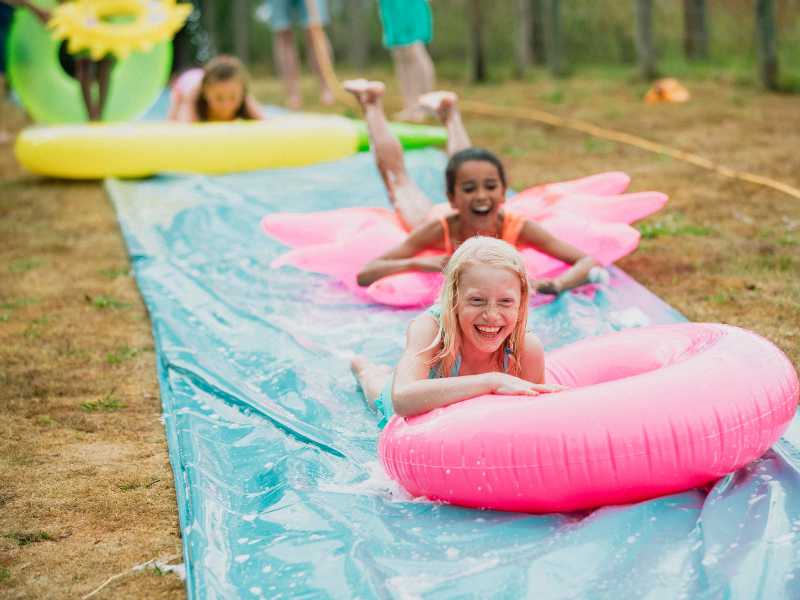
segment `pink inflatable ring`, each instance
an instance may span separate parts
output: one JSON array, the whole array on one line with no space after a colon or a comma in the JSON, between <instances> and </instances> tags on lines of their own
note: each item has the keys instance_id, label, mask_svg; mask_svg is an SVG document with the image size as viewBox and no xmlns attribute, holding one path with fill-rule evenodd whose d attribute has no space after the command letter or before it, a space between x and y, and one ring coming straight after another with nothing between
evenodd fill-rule
<instances>
[{"instance_id":1,"label":"pink inflatable ring","mask_svg":"<svg viewBox=\"0 0 800 600\"><path fill-rule=\"evenodd\" d=\"M482 396L413 418L393 417L379 440L379 455L389 475L414 495L469 507L541 513L568 511L637 501L705 485L761 456L784 433L795 413L798 399L798 377L791 363L776 346L756 334L730 326L711 324L677 324L630 330L585 340L547 354L547 380L571 387L568 391L534 397Z\"/></svg>"}]
</instances>

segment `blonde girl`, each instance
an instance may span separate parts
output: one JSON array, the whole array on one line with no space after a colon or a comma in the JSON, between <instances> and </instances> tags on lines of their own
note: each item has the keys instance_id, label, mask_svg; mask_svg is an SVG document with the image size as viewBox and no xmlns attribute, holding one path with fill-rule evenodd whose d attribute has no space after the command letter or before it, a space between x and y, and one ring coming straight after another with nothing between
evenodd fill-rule
<instances>
[{"instance_id":1,"label":"blonde girl","mask_svg":"<svg viewBox=\"0 0 800 600\"><path fill-rule=\"evenodd\" d=\"M248 91L248 75L242 63L234 56L220 55L211 60L201 69L192 69L182 74L173 84L168 119L174 121L186 122L209 121L230 121L238 119L262 120L264 116L256 101Z\"/></svg>"},{"instance_id":2,"label":"blonde girl","mask_svg":"<svg viewBox=\"0 0 800 600\"><path fill-rule=\"evenodd\" d=\"M374 364L360 356L353 359L351 366L368 402L381 413L381 428L393 413L406 417L420 414L484 394L536 395L563 388L544 384L544 353L539 339L526 329L530 289L524 265L519 254L513 246L499 239L477 236L463 242L448 261L439 303L412 321L408 329L405 349L393 373L387 366Z\"/></svg>"}]
</instances>

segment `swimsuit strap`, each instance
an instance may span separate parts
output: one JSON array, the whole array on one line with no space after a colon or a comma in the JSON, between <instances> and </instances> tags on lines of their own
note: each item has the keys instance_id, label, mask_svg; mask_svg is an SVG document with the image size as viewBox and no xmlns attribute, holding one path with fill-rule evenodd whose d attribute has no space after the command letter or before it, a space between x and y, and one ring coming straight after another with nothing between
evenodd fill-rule
<instances>
[{"instance_id":1,"label":"swimsuit strap","mask_svg":"<svg viewBox=\"0 0 800 600\"><path fill-rule=\"evenodd\" d=\"M523 215L506 212L503 215L503 221L501 229L501 239L516 247L518 238L527 219Z\"/></svg>"},{"instance_id":2,"label":"swimsuit strap","mask_svg":"<svg viewBox=\"0 0 800 600\"><path fill-rule=\"evenodd\" d=\"M459 353L456 357L453 367L451 371L450 377L455 377L459 375L461 364L461 356Z\"/></svg>"},{"instance_id":3,"label":"swimsuit strap","mask_svg":"<svg viewBox=\"0 0 800 600\"><path fill-rule=\"evenodd\" d=\"M446 216L439 217L439 221L443 229L443 233L444 241L445 251L448 256L453 254L454 249L453 248L449 230L449 227Z\"/></svg>"}]
</instances>

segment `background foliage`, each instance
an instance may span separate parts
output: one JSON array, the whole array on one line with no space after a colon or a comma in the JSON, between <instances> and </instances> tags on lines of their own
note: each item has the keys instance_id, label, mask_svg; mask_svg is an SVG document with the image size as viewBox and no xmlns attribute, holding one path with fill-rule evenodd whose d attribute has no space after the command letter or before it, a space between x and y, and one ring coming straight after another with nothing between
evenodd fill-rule
<instances>
[{"instance_id":1,"label":"background foliage","mask_svg":"<svg viewBox=\"0 0 800 600\"><path fill-rule=\"evenodd\" d=\"M683 52L684 3L677 0L652 0L653 36L659 71L668 75L684 75L689 71L713 76L731 74L746 80L756 81L757 54L754 0L707 0L708 57L700 61L688 61ZM515 0L433 0L435 36L429 48L441 74L448 78L469 77L468 59L471 41L468 15L472 5L478 2L481 7L485 51L490 79L500 80L513 76L517 19ZM636 59L635 32L635 0L562 0L560 4L564 57L567 75L580 73L582 69L621 68L635 72ZM199 62L216 51L242 54L252 69L272 69L272 36L268 23L269 9L267 1L235 0L228 2L195 0L199 12L195 16L192 40L195 47L193 60ZM328 31L337 63L356 69L389 64L391 55L381 45L381 28L376 0L329 0L332 18ZM800 88L800 0L774 0L779 63L783 88ZM248 16L237 20L236 10ZM213 19L204 18L203 11L213 14ZM533 59L540 64L543 58L540 53ZM298 35L298 45L303 46L303 35ZM528 0L532 6L545 0Z\"/></svg>"}]
</instances>

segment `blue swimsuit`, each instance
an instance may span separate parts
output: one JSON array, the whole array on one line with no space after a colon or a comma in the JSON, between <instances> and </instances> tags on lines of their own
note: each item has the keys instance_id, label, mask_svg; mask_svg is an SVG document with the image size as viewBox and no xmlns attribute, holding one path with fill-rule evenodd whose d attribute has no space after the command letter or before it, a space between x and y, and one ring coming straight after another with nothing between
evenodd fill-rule
<instances>
[{"instance_id":1,"label":"blue swimsuit","mask_svg":"<svg viewBox=\"0 0 800 600\"><path fill-rule=\"evenodd\" d=\"M375 406L381 418L378 424L379 429L383 429L387 424L394 412L392 397L392 391L394 379L394 373L384 387L380 395L375 401ZM456 357L453 367L449 376L452 377L458 376L461 364L461 357L459 353ZM437 303L429 308L427 312L432 315L438 320L441 316L441 308ZM508 371L510 349L505 347L503 363L503 368L504 372ZM428 379L433 379L438 378L438 369L432 368L429 372Z\"/></svg>"}]
</instances>

